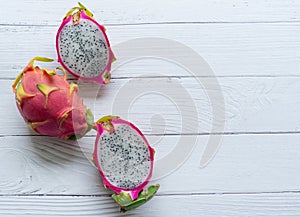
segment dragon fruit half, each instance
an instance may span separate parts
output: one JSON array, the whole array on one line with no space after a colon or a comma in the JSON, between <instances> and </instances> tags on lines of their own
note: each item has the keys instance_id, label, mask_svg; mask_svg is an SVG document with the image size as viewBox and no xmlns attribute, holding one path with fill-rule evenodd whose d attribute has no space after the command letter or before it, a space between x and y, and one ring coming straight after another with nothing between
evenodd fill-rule
<instances>
[{"instance_id":1,"label":"dragon fruit half","mask_svg":"<svg viewBox=\"0 0 300 217\"><path fill-rule=\"evenodd\" d=\"M78 95L78 88L76 84L69 84L64 73L64 76L58 75L55 70L41 69L37 66L34 67L34 61L39 61L50 62L54 60L42 57L34 57L16 79L12 87L15 95L17 106L24 119L34 131L39 134L58 137L62 139L74 139L82 136L92 128L93 124L93 116L90 110L87 110L82 100ZM63 71L63 69L57 68Z\"/></svg>"},{"instance_id":2,"label":"dragon fruit half","mask_svg":"<svg viewBox=\"0 0 300 217\"><path fill-rule=\"evenodd\" d=\"M147 190L143 191L143 188L147 185L152 174L154 154L154 149L149 144L144 136L138 128L131 123L114 116L105 116L96 123L98 133L96 139L93 156L93 160L98 168L98 169L103 180L104 187L112 189L115 193L112 197L120 206L122 211L126 211L138 207L153 197L159 187L159 185L150 186Z\"/></svg>"},{"instance_id":3,"label":"dragon fruit half","mask_svg":"<svg viewBox=\"0 0 300 217\"><path fill-rule=\"evenodd\" d=\"M110 77L111 64L115 59L113 52L112 52L108 38L105 32L105 27L97 23L93 18L93 14L84 6L78 2L79 6L71 9L65 17L57 33L56 40L56 47L58 56L58 60L65 69L74 76L83 80L90 81L102 84L106 84L109 83Z\"/></svg>"}]
</instances>

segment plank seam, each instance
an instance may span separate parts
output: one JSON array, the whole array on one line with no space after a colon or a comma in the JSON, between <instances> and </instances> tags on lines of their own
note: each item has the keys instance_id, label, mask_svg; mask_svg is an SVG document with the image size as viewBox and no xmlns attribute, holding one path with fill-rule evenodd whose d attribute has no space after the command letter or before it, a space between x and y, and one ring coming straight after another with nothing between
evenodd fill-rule
<instances>
[{"instance_id":1,"label":"plank seam","mask_svg":"<svg viewBox=\"0 0 300 217\"><path fill-rule=\"evenodd\" d=\"M300 190L296 191L277 191L247 192L206 192L208 193L200 192L180 193L159 193L155 195L159 197L182 196L212 196L233 195L260 195L281 194L300 194ZM103 197L109 197L112 195L110 194L0 194L0 197L94 197L98 198Z\"/></svg>"},{"instance_id":2,"label":"plank seam","mask_svg":"<svg viewBox=\"0 0 300 217\"><path fill-rule=\"evenodd\" d=\"M202 24L200 25L211 24L299 24L300 20L296 20L292 21L188 21L184 22L180 21L160 22L152 22L132 23L119 23L121 24L115 23L109 23L103 25L107 26L132 26L153 25L183 25L187 24L192 25L197 25ZM7 27L55 27L60 25L51 24L45 25L47 24L14 24L0 23L0 26Z\"/></svg>"},{"instance_id":3,"label":"plank seam","mask_svg":"<svg viewBox=\"0 0 300 217\"><path fill-rule=\"evenodd\" d=\"M177 79L183 79L188 78L186 79L195 78L296 78L294 77L298 78L300 77L300 73L299 75L234 75L214 76L170 76L148 76L124 77L119 77L111 78L111 82L113 82L115 80L124 80L140 78L143 79L163 79L161 78L170 79L174 78ZM6 77L4 78L0 78L0 81L10 81L12 82L16 79L13 77ZM78 81L78 79L73 78L69 78L68 81Z\"/></svg>"},{"instance_id":4,"label":"plank seam","mask_svg":"<svg viewBox=\"0 0 300 217\"><path fill-rule=\"evenodd\" d=\"M174 134L170 133L164 134L154 134L144 133L144 135L149 136L200 136L219 135L281 135L288 134L286 135L293 134L300 134L300 131L278 131L270 132L266 131L263 131L259 132L228 132L220 133L222 132L208 133L190 133ZM0 135L0 138L9 137L45 137L47 136L39 135L24 135L26 134L22 135L18 134L20 135ZM84 137L96 137L96 135L87 135Z\"/></svg>"}]
</instances>

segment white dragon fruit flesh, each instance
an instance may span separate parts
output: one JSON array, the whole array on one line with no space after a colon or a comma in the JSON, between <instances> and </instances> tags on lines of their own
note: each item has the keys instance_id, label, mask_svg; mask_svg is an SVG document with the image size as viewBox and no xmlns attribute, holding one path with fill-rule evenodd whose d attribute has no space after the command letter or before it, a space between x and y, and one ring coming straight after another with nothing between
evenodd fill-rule
<instances>
[{"instance_id":1,"label":"white dragon fruit flesh","mask_svg":"<svg viewBox=\"0 0 300 217\"><path fill-rule=\"evenodd\" d=\"M98 133L96 139L93 156L93 159L102 177L104 186L114 191L113 199L121 206L121 211L126 211L137 207L151 199L158 189L159 185L150 186L145 192L143 189L148 183L151 177L153 168L154 150L149 144L144 136L138 128L131 123L114 116L107 116L96 122Z\"/></svg>"},{"instance_id":2,"label":"white dragon fruit flesh","mask_svg":"<svg viewBox=\"0 0 300 217\"><path fill-rule=\"evenodd\" d=\"M112 63L115 59L113 52L112 52L108 38L105 32L105 27L101 25L94 20L93 15L89 10L80 3L79 6L73 8L67 13L56 35L56 48L59 62L60 62L64 69L77 78L88 81L104 84L109 83L110 77L110 72Z\"/></svg>"}]
</instances>

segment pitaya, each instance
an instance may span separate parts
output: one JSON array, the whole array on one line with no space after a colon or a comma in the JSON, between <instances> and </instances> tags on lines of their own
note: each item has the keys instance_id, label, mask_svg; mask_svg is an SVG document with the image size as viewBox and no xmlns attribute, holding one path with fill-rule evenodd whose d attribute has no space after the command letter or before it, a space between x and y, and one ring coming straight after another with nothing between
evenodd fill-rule
<instances>
[{"instance_id":1,"label":"pitaya","mask_svg":"<svg viewBox=\"0 0 300 217\"><path fill-rule=\"evenodd\" d=\"M113 52L112 52L108 38L105 32L105 27L99 24L94 20L93 15L89 10L80 3L77 3L80 5L71 9L66 15L57 33L56 40L56 47L58 56L58 60L65 69L74 76L83 80L90 81L102 84L106 84L109 83L110 77L111 64L115 59Z\"/></svg>"},{"instance_id":2,"label":"pitaya","mask_svg":"<svg viewBox=\"0 0 300 217\"><path fill-rule=\"evenodd\" d=\"M157 191L160 185L154 185L149 187L148 190L143 191L143 189L147 184L152 174L154 154L154 149L149 144L144 136L138 128L131 123L114 116L107 116L97 121L96 125L98 133L96 139L93 156L93 160L97 167L103 180L104 186L114 191L113 199L121 206L121 211L126 211L138 207L153 197L153 196Z\"/></svg>"},{"instance_id":3,"label":"pitaya","mask_svg":"<svg viewBox=\"0 0 300 217\"><path fill-rule=\"evenodd\" d=\"M34 131L39 134L58 137L62 139L74 139L83 135L93 127L93 116L90 110L87 110L82 100L78 95L78 88L76 84L69 84L66 79L66 75L64 71L64 76L58 75L55 70L41 69L37 66L34 67L34 60L48 62L50 62L54 60L42 57L34 57L16 79L12 87L15 95L17 106L24 119Z\"/></svg>"}]
</instances>

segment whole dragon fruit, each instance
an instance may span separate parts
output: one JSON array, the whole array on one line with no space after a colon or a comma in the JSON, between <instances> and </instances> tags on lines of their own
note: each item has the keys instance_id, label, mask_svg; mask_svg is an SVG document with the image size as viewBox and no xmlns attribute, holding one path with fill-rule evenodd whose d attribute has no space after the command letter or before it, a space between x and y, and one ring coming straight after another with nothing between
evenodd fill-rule
<instances>
[{"instance_id":1,"label":"whole dragon fruit","mask_svg":"<svg viewBox=\"0 0 300 217\"><path fill-rule=\"evenodd\" d=\"M106 84L109 83L110 77L111 64L115 59L114 55L110 47L109 41L105 32L105 27L99 24L94 20L93 15L87 8L78 2L79 6L71 9L66 15L57 33L56 40L56 47L58 56L58 60L65 69L74 76L83 80L90 81L102 84Z\"/></svg>"},{"instance_id":2,"label":"whole dragon fruit","mask_svg":"<svg viewBox=\"0 0 300 217\"><path fill-rule=\"evenodd\" d=\"M149 187L148 190L143 191L143 188L147 185L152 174L154 154L154 149L149 144L144 136L138 128L131 123L114 116L107 116L97 121L97 129L98 133L96 139L93 156L93 160L98 168L98 169L103 180L104 187L112 189L115 193L112 197L120 206L122 211L126 211L138 207L153 197L160 185L154 185Z\"/></svg>"},{"instance_id":3,"label":"whole dragon fruit","mask_svg":"<svg viewBox=\"0 0 300 217\"><path fill-rule=\"evenodd\" d=\"M39 134L58 137L62 139L74 139L82 136L92 128L93 122L93 116L90 110L87 110L82 100L78 95L78 88L76 84L69 84L66 79L66 75L64 71L64 76L58 75L55 70L41 69L37 66L34 66L34 61L39 61L50 62L54 60L42 57L34 57L25 68L18 76L12 86L15 95L17 106L26 123L28 123L32 130L33 130Z\"/></svg>"}]
</instances>

